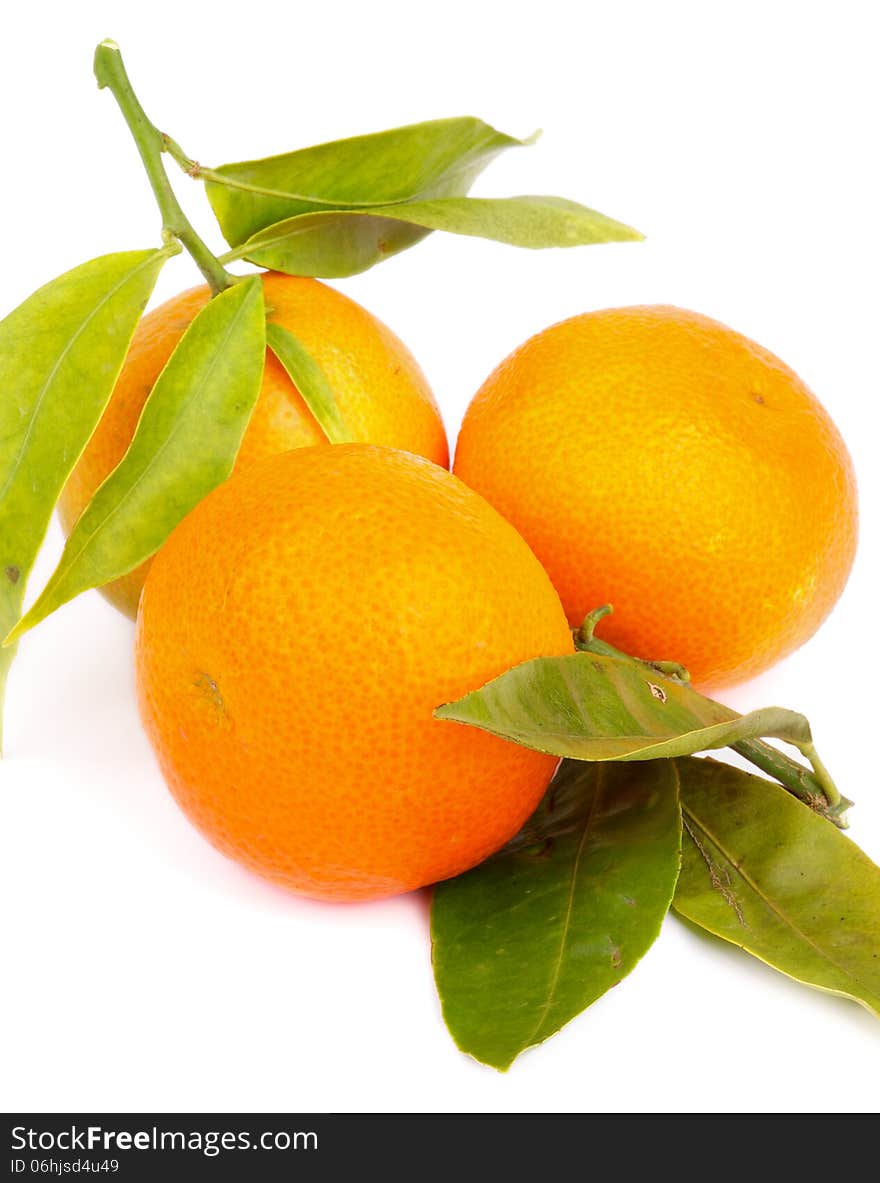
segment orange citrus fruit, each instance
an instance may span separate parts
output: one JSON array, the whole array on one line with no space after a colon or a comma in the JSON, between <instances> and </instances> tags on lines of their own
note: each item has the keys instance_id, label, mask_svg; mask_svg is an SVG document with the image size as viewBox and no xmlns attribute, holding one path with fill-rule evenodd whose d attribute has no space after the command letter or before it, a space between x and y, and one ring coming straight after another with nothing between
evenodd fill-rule
<instances>
[{"instance_id":1,"label":"orange citrus fruit","mask_svg":"<svg viewBox=\"0 0 880 1183\"><path fill-rule=\"evenodd\" d=\"M293 332L321 366L335 392L338 407L354 439L414 452L448 467L448 445L442 421L427 380L407 348L383 323L354 301L317 280L270 273L262 275L267 317ZM209 299L209 289L202 285L179 294L146 315L140 322L105 414L66 486L59 505L62 524L68 533L100 484L123 458L153 384L188 326ZM328 443L297 389L275 357L267 351L262 390L237 458L238 470L266 456L302 446ZM134 618L148 563L101 589L111 602Z\"/></svg>"},{"instance_id":2,"label":"orange citrus fruit","mask_svg":"<svg viewBox=\"0 0 880 1183\"><path fill-rule=\"evenodd\" d=\"M572 652L573 643L563 609L547 575L518 533L491 506L446 470L413 455L364 444L295 450L254 464L213 491L176 529L152 563L141 601L137 633L137 682L142 717L171 790L186 814L217 848L271 880L309 896L350 901L402 892L454 875L478 863L508 840L534 810L554 770L557 760L478 730L433 718L432 711L529 658Z\"/></svg>"},{"instance_id":3,"label":"orange citrus fruit","mask_svg":"<svg viewBox=\"0 0 880 1183\"><path fill-rule=\"evenodd\" d=\"M574 628L596 606L611 601L616 612L601 626L604 638L639 657L679 660L701 684L731 684L763 671L807 640L828 614L844 587L854 556L857 531L856 485L848 451L827 412L798 376L770 352L722 324L677 307L651 306L614 309L581 315L552 326L524 343L494 371L470 404L458 440L454 471L516 526L549 572Z\"/></svg>"}]
</instances>

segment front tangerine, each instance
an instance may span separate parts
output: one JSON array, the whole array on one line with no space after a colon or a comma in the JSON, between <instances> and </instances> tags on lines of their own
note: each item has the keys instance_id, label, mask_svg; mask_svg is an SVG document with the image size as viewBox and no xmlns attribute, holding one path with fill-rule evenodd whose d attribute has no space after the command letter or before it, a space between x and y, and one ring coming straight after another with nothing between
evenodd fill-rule
<instances>
[{"instance_id":1,"label":"front tangerine","mask_svg":"<svg viewBox=\"0 0 880 1183\"><path fill-rule=\"evenodd\" d=\"M187 815L219 849L268 878L303 894L330 899L363 899L402 892L457 874L482 860L510 838L536 807L557 761L478 730L434 719L432 711L529 658L572 652L572 640L562 607L543 569L516 531L483 500L445 470L412 455L360 444L295 451L258 463L218 488L177 527L154 561L144 590L138 622L137 673L142 716L170 788Z\"/></svg>"}]
</instances>

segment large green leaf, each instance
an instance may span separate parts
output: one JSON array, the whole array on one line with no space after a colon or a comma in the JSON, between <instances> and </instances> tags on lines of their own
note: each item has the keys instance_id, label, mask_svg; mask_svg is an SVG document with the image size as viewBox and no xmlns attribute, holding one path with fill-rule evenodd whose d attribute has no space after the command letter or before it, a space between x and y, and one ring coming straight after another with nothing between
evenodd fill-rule
<instances>
[{"instance_id":1,"label":"large green leaf","mask_svg":"<svg viewBox=\"0 0 880 1183\"><path fill-rule=\"evenodd\" d=\"M264 267L297 275L342 277L361 272L412 244L406 226L486 238L517 246L536 249L639 240L642 236L635 230L572 201L548 196L523 196L498 199L449 197L360 210L335 210L306 213L272 225L249 238L236 253Z\"/></svg>"},{"instance_id":2,"label":"large green leaf","mask_svg":"<svg viewBox=\"0 0 880 1183\"><path fill-rule=\"evenodd\" d=\"M842 833L773 783L712 760L678 760L684 828L682 869L673 906L684 917L717 936L739 946L789 976L816 988L853 998L880 1017L880 869Z\"/></svg>"},{"instance_id":3,"label":"large green leaf","mask_svg":"<svg viewBox=\"0 0 880 1183\"><path fill-rule=\"evenodd\" d=\"M0 323L0 559L0 637L5 636L20 614L27 580L60 493L107 404L135 328L152 291L160 268L174 250L170 249L124 252L99 257L71 270L39 289ZM14 652L9 648L0 652L0 718L6 677Z\"/></svg>"},{"instance_id":4,"label":"large green leaf","mask_svg":"<svg viewBox=\"0 0 880 1183\"><path fill-rule=\"evenodd\" d=\"M72 530L59 563L38 600L9 636L11 642L80 592L103 584L135 568L157 550L177 523L212 489L229 475L260 388L265 354L265 326L261 280L255 276L240 282L208 303L185 332L150 395L127 453L97 491Z\"/></svg>"},{"instance_id":5,"label":"large green leaf","mask_svg":"<svg viewBox=\"0 0 880 1183\"><path fill-rule=\"evenodd\" d=\"M435 887L431 920L435 977L447 1025L459 1048L491 1066L505 1070L521 1051L548 1038L630 972L656 938L671 900L679 869L681 832L676 763L669 760L636 765L563 764L539 811L513 843L478 868Z\"/></svg>"},{"instance_id":6,"label":"large green leaf","mask_svg":"<svg viewBox=\"0 0 880 1183\"><path fill-rule=\"evenodd\" d=\"M434 713L439 718L475 726L528 747L554 755L582 760L641 760L688 755L760 736L779 738L802 746L811 743L809 724L803 715L772 706L743 716L694 692L690 687L640 661L580 651L567 656L535 659L517 666L455 702L441 706Z\"/></svg>"},{"instance_id":7,"label":"large green leaf","mask_svg":"<svg viewBox=\"0 0 880 1183\"><path fill-rule=\"evenodd\" d=\"M229 164L213 170L206 184L207 194L226 240L235 247L263 228L314 209L381 205L415 199L465 194L478 175L500 151L529 142L517 140L470 116L430 121L332 142L265 159ZM402 224L395 229L399 250L423 237L427 231Z\"/></svg>"}]
</instances>

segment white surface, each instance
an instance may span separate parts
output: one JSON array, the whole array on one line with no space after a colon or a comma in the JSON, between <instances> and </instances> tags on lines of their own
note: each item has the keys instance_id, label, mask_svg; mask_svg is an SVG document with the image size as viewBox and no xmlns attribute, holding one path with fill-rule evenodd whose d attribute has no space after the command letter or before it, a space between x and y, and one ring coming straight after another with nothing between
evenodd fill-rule
<instances>
[{"instance_id":1,"label":"white surface","mask_svg":"<svg viewBox=\"0 0 880 1183\"><path fill-rule=\"evenodd\" d=\"M615 304L671 301L721 318L781 354L822 396L851 446L860 478L863 530L857 566L841 604L819 636L771 674L728 697L738 708L778 703L805 710L842 789L858 801L851 835L880 860L880 790L877 783L878 359L876 114L880 97L870 5L782 3L450 3L427 11L408 3L189 5L159 1L144 6L65 2L7 9L0 44L0 108L3 112L1 312L57 273L102 251L150 246L159 231L150 194L112 98L94 88L90 53L105 35L118 39L147 112L201 161L214 164L430 117L472 112L517 135L544 127L541 144L498 161L476 193L554 192L580 200L643 229L647 243L538 254L440 235L377 270L339 285L391 324L416 353L434 384L453 436L466 403L491 368L525 336L568 314ZM356 907L316 905L274 891L218 855L190 828L166 792L138 723L133 697L129 626L91 592L27 637L11 678L0 806L4 965L1 984L2 1108L100 1110L876 1110L880 1025L857 1006L800 988L739 953L700 940L672 920L636 973L562 1033L500 1076L459 1055L443 1029L432 987L424 897ZM195 281L193 267L178 258L161 278L161 297ZM206 209L196 186L179 179L185 205L200 218ZM46 578L60 541L54 529L31 592Z\"/></svg>"}]
</instances>

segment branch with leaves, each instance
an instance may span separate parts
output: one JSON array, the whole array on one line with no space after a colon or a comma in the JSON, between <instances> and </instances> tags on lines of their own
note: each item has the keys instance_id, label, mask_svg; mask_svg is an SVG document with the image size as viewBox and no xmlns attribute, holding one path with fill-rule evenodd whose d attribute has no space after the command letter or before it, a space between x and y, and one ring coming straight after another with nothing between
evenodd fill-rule
<instances>
[{"instance_id":1,"label":"branch with leaves","mask_svg":"<svg viewBox=\"0 0 880 1183\"><path fill-rule=\"evenodd\" d=\"M670 906L682 917L806 984L852 998L880 1016L880 870L840 831L847 806L817 756L805 717L773 707L742 716L692 690L681 667L632 659L593 635L607 607L592 613L577 637L579 653L523 663L458 701L438 708L437 717L480 728L531 748L565 757L538 811L509 845L478 868L436 887L432 908L433 965L446 1021L460 1049L499 1069L506 1069L521 1052L551 1036L629 973L655 940ZM728 746L777 777L779 784L693 754ZM810 771L761 739L769 736L789 741L814 761Z\"/></svg>"},{"instance_id":2,"label":"branch with leaves","mask_svg":"<svg viewBox=\"0 0 880 1183\"><path fill-rule=\"evenodd\" d=\"M230 474L260 391L267 347L276 356L331 444L353 439L331 383L310 351L264 307L261 279L228 271L238 261L298 276L343 277L363 272L440 231L536 249L639 240L638 231L575 202L554 196L471 197L471 186L499 153L528 145L472 117L429 121L264 158L206 168L150 122L136 96L115 43L104 41L95 52L95 76L114 96L133 137L162 218L158 246L94 258L38 289L0 324L0 640L0 707L18 639L74 596L128 574L153 555L184 516ZM576 653L524 663L434 713L449 726L471 726L563 759L541 807L515 839L480 866L435 888L432 913L433 957L445 1018L459 1047L486 1063L505 1070L522 1050L547 1038L629 973L654 941L669 909L809 985L851 997L880 1014L880 870L842 834L848 805L820 759L806 718L777 706L739 714L695 691L680 665L635 659L595 635L607 608L599 608L575 635ZM136 329L165 261L185 250L210 287L211 298L192 321L152 388L127 451L80 514L55 570L29 610L23 610L28 580L59 497L108 406ZM215 254L189 221L168 178L166 159L204 186L228 251ZM695 754L729 747L774 780L760 778ZM804 763L767 741L793 744Z\"/></svg>"},{"instance_id":3,"label":"branch with leaves","mask_svg":"<svg viewBox=\"0 0 880 1183\"><path fill-rule=\"evenodd\" d=\"M554 197L468 198L472 183L501 151L527 144L470 117L437 120L320 145L263 160L203 169L149 120L132 87L116 42L104 41L95 50L94 68L99 87L111 91L132 134L160 213L162 245L153 251L120 253L93 260L47 284L0 323L0 361L9 392L0 404L0 648L0 711L15 644L24 633L79 592L104 585L150 558L185 514L231 471L258 393L266 343L287 371L329 441L344 442L352 437L339 412L332 387L317 362L287 328L269 322L253 284L231 295L244 278L225 269L237 259L296 276L338 277L363 271L414 245L434 230L482 237L527 248L562 247L641 239L639 232L579 204ZM164 262L183 248L191 256L220 304L206 306L178 345L168 372L156 383L129 451L83 513L54 574L31 611L22 616L27 581L61 491L105 411L136 327ZM185 215L165 171L165 156L205 184L219 227L232 249L217 257Z\"/></svg>"}]
</instances>

